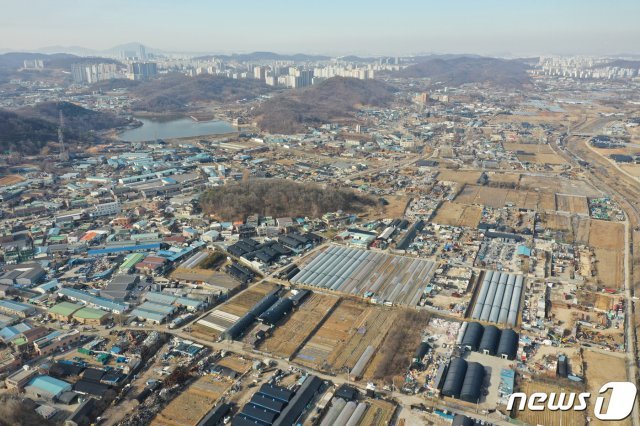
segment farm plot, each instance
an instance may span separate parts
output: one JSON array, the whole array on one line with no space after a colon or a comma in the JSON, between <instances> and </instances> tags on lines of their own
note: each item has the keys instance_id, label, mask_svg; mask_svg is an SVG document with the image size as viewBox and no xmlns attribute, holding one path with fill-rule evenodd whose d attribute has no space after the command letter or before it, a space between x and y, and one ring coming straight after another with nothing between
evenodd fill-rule
<instances>
[{"instance_id":1,"label":"farm plot","mask_svg":"<svg viewBox=\"0 0 640 426\"><path fill-rule=\"evenodd\" d=\"M476 228L482 216L482 207L474 205L467 205L451 202L444 202L438 209L434 218L433 217L433 222L445 225L471 227Z\"/></svg>"},{"instance_id":2,"label":"farm plot","mask_svg":"<svg viewBox=\"0 0 640 426\"><path fill-rule=\"evenodd\" d=\"M623 223L598 220L594 220L592 219L590 223L589 236L589 245L593 247L608 250L620 250L624 249L624 227Z\"/></svg>"},{"instance_id":3,"label":"farm plot","mask_svg":"<svg viewBox=\"0 0 640 426\"><path fill-rule=\"evenodd\" d=\"M364 401L369 405L363 416L359 424L361 425L374 426L385 426L390 424L396 409L396 406L391 402L380 399L368 399Z\"/></svg>"},{"instance_id":4,"label":"farm plot","mask_svg":"<svg viewBox=\"0 0 640 426\"><path fill-rule=\"evenodd\" d=\"M567 163L564 159L556 154L548 144L529 144L507 143L503 144L504 149L513 152L520 161L541 164L559 165Z\"/></svg>"},{"instance_id":5,"label":"farm plot","mask_svg":"<svg viewBox=\"0 0 640 426\"><path fill-rule=\"evenodd\" d=\"M299 309L289 316L283 324L277 327L273 333L261 346L261 350L275 355L280 357L289 359L309 336L312 332L324 319L327 314L331 311L338 301L338 297L314 293L311 297L302 304Z\"/></svg>"},{"instance_id":6,"label":"farm plot","mask_svg":"<svg viewBox=\"0 0 640 426\"><path fill-rule=\"evenodd\" d=\"M218 335L236 322L241 317L245 314L267 294L276 288L274 285L266 283L258 283L240 293L214 310L205 317L199 320L194 327L194 334L209 334L213 331Z\"/></svg>"},{"instance_id":7,"label":"farm plot","mask_svg":"<svg viewBox=\"0 0 640 426\"><path fill-rule=\"evenodd\" d=\"M583 353L585 364L585 372L588 391L593 395L597 395L600 387L606 383L614 381L627 381L625 359L623 354L617 355L600 353L589 350L585 350ZM612 422L601 421L592 416L592 420L591 425L607 425ZM596 398L592 396L589 400L590 407L586 410L592 413L595 405ZM630 425L632 421L629 418L615 423L621 425ZM608 406L608 400L603 409L605 413ZM606 369L601 367L606 365Z\"/></svg>"},{"instance_id":8,"label":"farm plot","mask_svg":"<svg viewBox=\"0 0 640 426\"><path fill-rule=\"evenodd\" d=\"M430 319L430 314L425 311L402 310L398 313L394 325L394 332L387 333L374 357L365 372L363 377L368 380L378 380L388 383L392 382L394 377L402 376L411 363L413 354L423 338L423 332L426 328Z\"/></svg>"},{"instance_id":9,"label":"farm plot","mask_svg":"<svg viewBox=\"0 0 640 426\"><path fill-rule=\"evenodd\" d=\"M571 220L568 216L555 213L551 212L548 212L541 216L542 223L544 228L547 229L567 232L571 230Z\"/></svg>"},{"instance_id":10,"label":"farm plot","mask_svg":"<svg viewBox=\"0 0 640 426\"><path fill-rule=\"evenodd\" d=\"M563 411L552 411L548 410L540 411L533 411L527 407L522 411L515 411L516 419L531 425L581 425L586 424L585 411L577 411L573 410ZM561 392L568 392L571 390L555 385L550 382L534 381L528 381L521 384L520 391L527 395L531 395L536 392L543 392L547 394L554 393L557 395Z\"/></svg>"},{"instance_id":11,"label":"farm plot","mask_svg":"<svg viewBox=\"0 0 640 426\"><path fill-rule=\"evenodd\" d=\"M587 216L589 215L589 211L587 198L583 196L578 196L563 194L556 194L556 209L561 212L564 212L572 214L577 214Z\"/></svg>"},{"instance_id":12,"label":"farm plot","mask_svg":"<svg viewBox=\"0 0 640 426\"><path fill-rule=\"evenodd\" d=\"M545 193L534 191L525 191L518 189L512 189L488 187L473 185L466 185L454 201L461 204L472 204L500 208L508 204L521 208L536 210L555 210L555 198L553 192Z\"/></svg>"},{"instance_id":13,"label":"farm plot","mask_svg":"<svg viewBox=\"0 0 640 426\"><path fill-rule=\"evenodd\" d=\"M436 177L440 181L447 181L463 183L469 184L473 184L477 183L481 175L481 171L466 171L447 169L441 169Z\"/></svg>"},{"instance_id":14,"label":"farm plot","mask_svg":"<svg viewBox=\"0 0 640 426\"><path fill-rule=\"evenodd\" d=\"M340 246L332 246L327 250L318 254L313 260L303 267L299 273L291 279L292 283L363 297L369 297L378 301L407 306L416 306L423 292L424 287L429 281L434 272L436 263L429 260L406 257L377 252L348 248Z\"/></svg>"},{"instance_id":15,"label":"farm plot","mask_svg":"<svg viewBox=\"0 0 640 426\"><path fill-rule=\"evenodd\" d=\"M568 179L555 176L554 177L534 175L523 175L520 181L520 187L524 189L541 191L539 192L553 194L557 193L583 196L590 197L598 197L603 195L598 191L589 183L581 180L573 179Z\"/></svg>"},{"instance_id":16,"label":"farm plot","mask_svg":"<svg viewBox=\"0 0 640 426\"><path fill-rule=\"evenodd\" d=\"M392 312L380 308L372 307L350 300L342 300L308 342L301 349L295 357L295 362L317 369L328 371L337 371L353 367L368 346L377 347L395 320L396 315Z\"/></svg>"},{"instance_id":17,"label":"farm plot","mask_svg":"<svg viewBox=\"0 0 640 426\"><path fill-rule=\"evenodd\" d=\"M175 426L196 425L207 413L216 402L232 385L231 381L223 378L219 379L212 376L204 376L199 378L177 397L170 402L152 421L152 425L167 426Z\"/></svg>"},{"instance_id":18,"label":"farm plot","mask_svg":"<svg viewBox=\"0 0 640 426\"><path fill-rule=\"evenodd\" d=\"M609 288L620 289L624 287L624 256L620 250L608 250L596 248L594 249L596 261L596 270L599 283L605 287Z\"/></svg>"}]
</instances>

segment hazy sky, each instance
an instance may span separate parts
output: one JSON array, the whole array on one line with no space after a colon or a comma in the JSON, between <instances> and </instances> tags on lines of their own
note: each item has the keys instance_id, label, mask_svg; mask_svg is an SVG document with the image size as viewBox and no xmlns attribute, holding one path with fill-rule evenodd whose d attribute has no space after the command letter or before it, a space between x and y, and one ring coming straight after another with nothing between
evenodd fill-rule
<instances>
[{"instance_id":1,"label":"hazy sky","mask_svg":"<svg viewBox=\"0 0 640 426\"><path fill-rule=\"evenodd\" d=\"M0 0L0 48L26 50L57 45L86 47L100 50L128 42L140 42L148 46L169 51L230 52L266 51L341 54L399 55L431 52L471 53L505 55L561 53L607 54L640 52L640 0L384 0L326 0L313 2L302 0L102 0Z\"/></svg>"}]
</instances>

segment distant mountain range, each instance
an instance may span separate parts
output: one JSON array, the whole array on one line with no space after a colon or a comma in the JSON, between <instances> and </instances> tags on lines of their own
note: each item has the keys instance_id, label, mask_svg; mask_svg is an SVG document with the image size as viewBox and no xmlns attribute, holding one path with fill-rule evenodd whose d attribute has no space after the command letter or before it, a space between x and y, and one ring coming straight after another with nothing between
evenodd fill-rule
<instances>
[{"instance_id":1,"label":"distant mountain range","mask_svg":"<svg viewBox=\"0 0 640 426\"><path fill-rule=\"evenodd\" d=\"M499 86L517 88L530 83L530 78L527 72L530 67L525 60L508 60L495 58L472 56L455 56L450 58L436 57L428 57L423 60L418 58L417 63L395 73L397 77L412 78L429 78L432 82L452 86L457 86L469 83L491 84Z\"/></svg>"}]
</instances>

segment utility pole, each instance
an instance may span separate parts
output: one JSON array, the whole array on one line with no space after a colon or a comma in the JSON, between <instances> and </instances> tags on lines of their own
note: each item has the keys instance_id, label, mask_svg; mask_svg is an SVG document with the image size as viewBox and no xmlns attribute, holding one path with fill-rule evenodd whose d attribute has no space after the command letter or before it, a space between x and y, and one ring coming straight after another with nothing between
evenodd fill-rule
<instances>
[{"instance_id":1,"label":"utility pole","mask_svg":"<svg viewBox=\"0 0 640 426\"><path fill-rule=\"evenodd\" d=\"M63 128L64 130L64 118L62 110L60 108L59 113L58 141L60 151L59 155L59 159L64 162L69 161L70 156L65 146L64 139Z\"/></svg>"}]
</instances>

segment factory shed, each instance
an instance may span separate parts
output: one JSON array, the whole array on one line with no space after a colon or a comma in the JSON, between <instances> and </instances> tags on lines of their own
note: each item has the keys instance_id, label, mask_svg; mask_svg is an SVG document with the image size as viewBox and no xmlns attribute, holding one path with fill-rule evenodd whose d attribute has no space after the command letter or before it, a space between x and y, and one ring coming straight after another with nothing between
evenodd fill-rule
<instances>
[{"instance_id":1,"label":"factory shed","mask_svg":"<svg viewBox=\"0 0 640 426\"><path fill-rule=\"evenodd\" d=\"M36 394L48 399L54 399L64 392L70 391L72 388L71 384L61 380L48 376L39 376L32 379L24 389L29 393Z\"/></svg>"},{"instance_id":2,"label":"factory shed","mask_svg":"<svg viewBox=\"0 0 640 426\"><path fill-rule=\"evenodd\" d=\"M484 330L484 327L478 322L472 322L467 325L465 333L462 340L462 345L470 350L477 351L481 341Z\"/></svg>"},{"instance_id":3,"label":"factory shed","mask_svg":"<svg viewBox=\"0 0 640 426\"><path fill-rule=\"evenodd\" d=\"M470 418L466 416L457 413L453 419L452 424L451 426L474 426L475 422Z\"/></svg>"},{"instance_id":4,"label":"factory shed","mask_svg":"<svg viewBox=\"0 0 640 426\"><path fill-rule=\"evenodd\" d=\"M460 398L460 394L465 380L468 364L463 358L455 358L451 360L441 393L445 396L456 398Z\"/></svg>"},{"instance_id":5,"label":"factory shed","mask_svg":"<svg viewBox=\"0 0 640 426\"><path fill-rule=\"evenodd\" d=\"M501 334L500 329L492 325L489 325L484 328L484 332L478 348L479 352L490 355L496 355Z\"/></svg>"},{"instance_id":6,"label":"factory shed","mask_svg":"<svg viewBox=\"0 0 640 426\"><path fill-rule=\"evenodd\" d=\"M266 426L266 424L264 423L248 417L241 413L240 413L234 417L231 423L232 426Z\"/></svg>"},{"instance_id":7,"label":"factory shed","mask_svg":"<svg viewBox=\"0 0 640 426\"><path fill-rule=\"evenodd\" d=\"M279 414L283 410L287 403L270 398L259 393L257 393L251 398L250 402L254 405L258 406L260 408L266 409L274 412Z\"/></svg>"},{"instance_id":8,"label":"factory shed","mask_svg":"<svg viewBox=\"0 0 640 426\"><path fill-rule=\"evenodd\" d=\"M474 362L469 362L460 393L460 399L472 403L478 403L480 398L483 385L486 373L484 368L481 364Z\"/></svg>"},{"instance_id":9,"label":"factory shed","mask_svg":"<svg viewBox=\"0 0 640 426\"><path fill-rule=\"evenodd\" d=\"M75 383L73 390L77 393L85 395L90 395L99 399L102 397L109 388L109 386L102 384L89 381L83 379Z\"/></svg>"},{"instance_id":10,"label":"factory shed","mask_svg":"<svg viewBox=\"0 0 640 426\"><path fill-rule=\"evenodd\" d=\"M308 405L318 392L322 384L322 380L315 376L307 376L303 383L295 394L290 402L283 411L274 424L276 426L281 426L297 424L296 423Z\"/></svg>"},{"instance_id":11,"label":"factory shed","mask_svg":"<svg viewBox=\"0 0 640 426\"><path fill-rule=\"evenodd\" d=\"M226 403L221 403L212 409L196 426L216 426L222 422L224 418L231 410L232 406Z\"/></svg>"},{"instance_id":12,"label":"factory shed","mask_svg":"<svg viewBox=\"0 0 640 426\"><path fill-rule=\"evenodd\" d=\"M513 360L516 358L519 340L519 335L514 330L510 329L506 329L502 331L498 345L497 354L504 359Z\"/></svg>"},{"instance_id":13,"label":"factory shed","mask_svg":"<svg viewBox=\"0 0 640 426\"><path fill-rule=\"evenodd\" d=\"M260 315L258 319L264 323L269 325L273 325L277 323L292 311L293 307L293 301L288 298L281 298L266 311Z\"/></svg>"},{"instance_id":14,"label":"factory shed","mask_svg":"<svg viewBox=\"0 0 640 426\"><path fill-rule=\"evenodd\" d=\"M244 416L249 418L263 423L269 425L273 424L274 421L278 415L278 413L256 406L248 402L244 407L241 412Z\"/></svg>"},{"instance_id":15,"label":"factory shed","mask_svg":"<svg viewBox=\"0 0 640 426\"><path fill-rule=\"evenodd\" d=\"M263 384L257 394L261 394L269 398L280 401L286 404L292 399L293 393L287 389L282 387L268 384Z\"/></svg>"}]
</instances>

